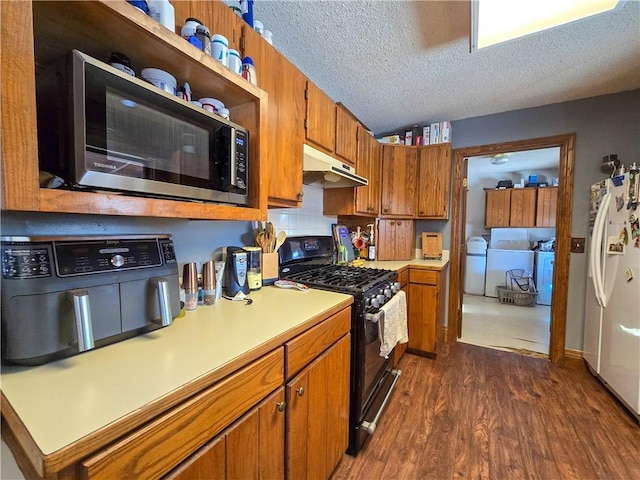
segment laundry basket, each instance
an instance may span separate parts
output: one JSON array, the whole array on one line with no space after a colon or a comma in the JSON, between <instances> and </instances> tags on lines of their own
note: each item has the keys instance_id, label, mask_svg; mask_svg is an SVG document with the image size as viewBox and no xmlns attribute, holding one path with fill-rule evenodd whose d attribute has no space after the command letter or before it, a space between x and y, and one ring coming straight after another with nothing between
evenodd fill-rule
<instances>
[{"instance_id":1,"label":"laundry basket","mask_svg":"<svg viewBox=\"0 0 640 480\"><path fill-rule=\"evenodd\" d=\"M496 286L500 303L521 306L527 306L531 307L535 305L537 293L531 273L521 269L515 269L506 271L506 286Z\"/></svg>"}]
</instances>

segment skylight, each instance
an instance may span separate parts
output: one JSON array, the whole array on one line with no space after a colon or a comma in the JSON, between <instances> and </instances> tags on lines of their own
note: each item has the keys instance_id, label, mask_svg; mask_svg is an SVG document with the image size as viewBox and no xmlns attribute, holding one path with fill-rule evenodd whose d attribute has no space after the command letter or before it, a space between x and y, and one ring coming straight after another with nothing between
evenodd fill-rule
<instances>
[{"instance_id":1,"label":"skylight","mask_svg":"<svg viewBox=\"0 0 640 480\"><path fill-rule=\"evenodd\" d=\"M612 10L620 6L626 0L472 0L472 32L471 47L472 51L524 36L571 22Z\"/></svg>"}]
</instances>

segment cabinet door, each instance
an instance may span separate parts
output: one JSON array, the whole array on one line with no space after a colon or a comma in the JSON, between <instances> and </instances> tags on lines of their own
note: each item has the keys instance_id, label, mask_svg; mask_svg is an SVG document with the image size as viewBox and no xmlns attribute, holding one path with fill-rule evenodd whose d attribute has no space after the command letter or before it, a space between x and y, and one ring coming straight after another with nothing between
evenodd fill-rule
<instances>
[{"instance_id":1,"label":"cabinet door","mask_svg":"<svg viewBox=\"0 0 640 480\"><path fill-rule=\"evenodd\" d=\"M196 18L209 28L212 35L217 33L225 36L229 40L229 49L234 49L240 52L240 40L245 22L237 15L223 2L219 1L197 0L190 0L186 1L178 1L172 2L175 12L175 19L177 24L175 32L179 35L183 24L188 17L192 17Z\"/></svg>"},{"instance_id":2,"label":"cabinet door","mask_svg":"<svg viewBox=\"0 0 640 480\"><path fill-rule=\"evenodd\" d=\"M227 432L226 437L226 458L227 480L236 480L254 479L259 480L284 479L284 414L284 387L281 387Z\"/></svg>"},{"instance_id":3,"label":"cabinet door","mask_svg":"<svg viewBox=\"0 0 640 480\"><path fill-rule=\"evenodd\" d=\"M403 219L405 220L380 219L378 223L378 236L376 242L376 260L409 260L415 257L414 247L415 237L414 225L413 220Z\"/></svg>"},{"instance_id":4,"label":"cabinet door","mask_svg":"<svg viewBox=\"0 0 640 480\"><path fill-rule=\"evenodd\" d=\"M350 334L343 337L287 384L287 479L327 479L344 454L348 444L350 357Z\"/></svg>"},{"instance_id":5,"label":"cabinet door","mask_svg":"<svg viewBox=\"0 0 640 480\"><path fill-rule=\"evenodd\" d=\"M419 167L418 200L418 218L449 219L449 209L451 174L451 153L450 144L418 148Z\"/></svg>"},{"instance_id":6,"label":"cabinet door","mask_svg":"<svg viewBox=\"0 0 640 480\"><path fill-rule=\"evenodd\" d=\"M536 219L536 226L555 227L556 223L557 197L558 189L555 187L547 187L543 188L539 188L537 194Z\"/></svg>"},{"instance_id":7,"label":"cabinet door","mask_svg":"<svg viewBox=\"0 0 640 480\"><path fill-rule=\"evenodd\" d=\"M277 71L272 73L277 74L277 84L274 99L269 92L269 110L273 106L277 111L277 122L269 122L268 126L270 143L268 151L269 161L269 203L274 205L291 206L299 206L302 201L302 171L304 132L304 119L305 113L304 92L306 85L306 78L298 69L269 45L265 49L272 50L277 58Z\"/></svg>"},{"instance_id":8,"label":"cabinet door","mask_svg":"<svg viewBox=\"0 0 640 480\"><path fill-rule=\"evenodd\" d=\"M409 339L408 348L419 353L434 353L436 350L436 326L437 322L436 318L437 308L437 287L434 285L427 285L414 283L410 283L409 287L410 305L408 314L409 316L408 321Z\"/></svg>"},{"instance_id":9,"label":"cabinet door","mask_svg":"<svg viewBox=\"0 0 640 480\"><path fill-rule=\"evenodd\" d=\"M307 80L306 101L307 99L306 116L306 138L331 153L335 152L336 128L336 107L334 102L319 88L312 81Z\"/></svg>"},{"instance_id":10,"label":"cabinet door","mask_svg":"<svg viewBox=\"0 0 640 480\"><path fill-rule=\"evenodd\" d=\"M380 186L381 152L382 148L380 143L362 127L358 127L357 163L356 172L369 180L369 185L365 187L359 187L355 188L356 203L355 208L356 214L375 216L379 214Z\"/></svg>"},{"instance_id":11,"label":"cabinet door","mask_svg":"<svg viewBox=\"0 0 640 480\"><path fill-rule=\"evenodd\" d=\"M486 190L485 221L485 228L500 227L508 227L509 225L511 191L505 189L503 190Z\"/></svg>"},{"instance_id":12,"label":"cabinet door","mask_svg":"<svg viewBox=\"0 0 640 480\"><path fill-rule=\"evenodd\" d=\"M533 188L528 188L526 189L515 189L511 190L510 214L510 219L509 226L514 227L531 227L535 226L536 212L536 197L537 189Z\"/></svg>"},{"instance_id":13,"label":"cabinet door","mask_svg":"<svg viewBox=\"0 0 640 480\"><path fill-rule=\"evenodd\" d=\"M226 437L222 435L203 447L182 465L165 477L165 480L226 480L226 461L225 457L226 447Z\"/></svg>"},{"instance_id":14,"label":"cabinet door","mask_svg":"<svg viewBox=\"0 0 640 480\"><path fill-rule=\"evenodd\" d=\"M417 170L417 164L416 147L394 146L383 145L382 174L381 213L383 217L390 216L413 217L415 213L416 192L417 184L416 176Z\"/></svg>"},{"instance_id":15,"label":"cabinet door","mask_svg":"<svg viewBox=\"0 0 640 480\"><path fill-rule=\"evenodd\" d=\"M358 122L345 107L341 105L336 106L335 152L338 157L346 163L356 167L357 149Z\"/></svg>"},{"instance_id":16,"label":"cabinet door","mask_svg":"<svg viewBox=\"0 0 640 480\"><path fill-rule=\"evenodd\" d=\"M305 112L304 93L306 86L306 79L302 73L252 29L245 31L245 54L253 57L257 69L259 86L268 93L267 124L267 138L266 145L268 161L268 173L263 177L268 178L268 201L270 206L297 207L302 200L302 152L304 140L304 118Z\"/></svg>"}]
</instances>

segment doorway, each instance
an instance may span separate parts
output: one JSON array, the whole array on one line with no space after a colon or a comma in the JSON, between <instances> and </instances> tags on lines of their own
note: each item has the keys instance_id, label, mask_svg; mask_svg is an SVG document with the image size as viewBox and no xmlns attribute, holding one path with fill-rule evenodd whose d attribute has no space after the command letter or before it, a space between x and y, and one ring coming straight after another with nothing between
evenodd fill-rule
<instances>
[{"instance_id":1,"label":"doorway","mask_svg":"<svg viewBox=\"0 0 640 480\"><path fill-rule=\"evenodd\" d=\"M451 252L450 260L449 309L447 339L454 342L461 336L463 316L463 267L466 238L464 236L465 227L466 171L466 158L492 155L509 152L518 152L548 148L559 147L559 179L556 224L555 262L553 276L553 295L550 308L550 318L549 357L551 361L558 362L564 359L568 284L569 257L571 238L571 217L573 190L573 177L575 142L575 134L564 135L464 148L454 150L454 174Z\"/></svg>"},{"instance_id":2,"label":"doorway","mask_svg":"<svg viewBox=\"0 0 640 480\"><path fill-rule=\"evenodd\" d=\"M463 290L461 342L548 359L550 334L550 308L552 293L552 275L555 252L551 251L555 237L556 217L555 196L557 189L554 185L559 178L559 147L516 152L508 152L467 158L467 187L461 190L466 196L462 238L466 239L464 261L462 265ZM510 269L521 269L525 279L509 282L505 274ZM507 290L504 285L515 287L515 291ZM538 186L549 188L545 190L529 188Z\"/></svg>"}]
</instances>

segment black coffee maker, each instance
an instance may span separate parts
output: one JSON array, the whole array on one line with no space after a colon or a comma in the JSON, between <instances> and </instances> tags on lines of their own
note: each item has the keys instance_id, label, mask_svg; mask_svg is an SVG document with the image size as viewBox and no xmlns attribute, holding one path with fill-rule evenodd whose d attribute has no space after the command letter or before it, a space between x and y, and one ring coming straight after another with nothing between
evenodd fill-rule
<instances>
[{"instance_id":1,"label":"black coffee maker","mask_svg":"<svg viewBox=\"0 0 640 480\"><path fill-rule=\"evenodd\" d=\"M225 296L233 298L240 292L246 295L249 295L249 287L247 279L247 252L240 247L227 247L227 252L224 276L225 292Z\"/></svg>"}]
</instances>

